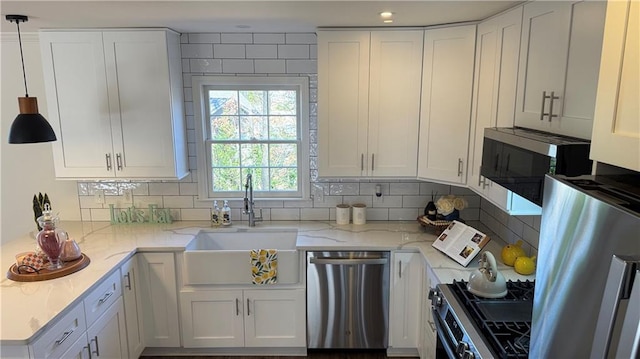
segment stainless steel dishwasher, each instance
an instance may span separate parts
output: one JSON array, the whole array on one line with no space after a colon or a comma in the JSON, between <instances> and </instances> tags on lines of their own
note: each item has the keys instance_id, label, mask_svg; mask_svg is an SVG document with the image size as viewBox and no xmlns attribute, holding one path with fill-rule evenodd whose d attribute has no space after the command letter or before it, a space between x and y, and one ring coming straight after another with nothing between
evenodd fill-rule
<instances>
[{"instance_id":1,"label":"stainless steel dishwasher","mask_svg":"<svg viewBox=\"0 0 640 359\"><path fill-rule=\"evenodd\" d=\"M389 271L389 252L371 251L332 251L328 252L307 252L307 348L342 348L375 349L387 348L388 344Z\"/></svg>"}]
</instances>

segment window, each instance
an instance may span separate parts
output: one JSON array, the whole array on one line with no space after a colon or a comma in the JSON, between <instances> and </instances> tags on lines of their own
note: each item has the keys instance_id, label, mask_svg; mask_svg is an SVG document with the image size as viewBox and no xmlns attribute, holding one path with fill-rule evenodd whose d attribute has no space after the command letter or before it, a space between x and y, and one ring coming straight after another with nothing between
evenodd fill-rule
<instances>
[{"instance_id":1,"label":"window","mask_svg":"<svg viewBox=\"0 0 640 359\"><path fill-rule=\"evenodd\" d=\"M252 173L255 198L305 198L308 194L309 179L308 138L308 79L304 77L256 77L200 76L192 78L197 131L198 173L200 199L227 198L244 198L246 174Z\"/></svg>"}]
</instances>

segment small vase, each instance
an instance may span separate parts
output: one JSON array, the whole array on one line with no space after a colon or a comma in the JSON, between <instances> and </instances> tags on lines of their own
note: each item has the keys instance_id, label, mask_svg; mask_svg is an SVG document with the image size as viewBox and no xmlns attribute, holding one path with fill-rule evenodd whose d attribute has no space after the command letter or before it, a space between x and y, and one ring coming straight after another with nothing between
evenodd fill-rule
<instances>
[{"instance_id":1,"label":"small vase","mask_svg":"<svg viewBox=\"0 0 640 359\"><path fill-rule=\"evenodd\" d=\"M454 209L453 212L445 216L444 215L444 220L451 221L459 219L459 211L456 209Z\"/></svg>"},{"instance_id":2,"label":"small vase","mask_svg":"<svg viewBox=\"0 0 640 359\"><path fill-rule=\"evenodd\" d=\"M425 208L424 213L425 216L430 220L436 220L437 212L437 208L434 203L433 201L430 201Z\"/></svg>"},{"instance_id":3,"label":"small vase","mask_svg":"<svg viewBox=\"0 0 640 359\"><path fill-rule=\"evenodd\" d=\"M47 204L42 216L38 218L38 222L43 229L37 234L37 241L43 253L47 256L49 263L46 269L53 270L61 268L60 256L62 252L62 246L63 242L59 236L56 227L57 217L52 215L50 209Z\"/></svg>"}]
</instances>

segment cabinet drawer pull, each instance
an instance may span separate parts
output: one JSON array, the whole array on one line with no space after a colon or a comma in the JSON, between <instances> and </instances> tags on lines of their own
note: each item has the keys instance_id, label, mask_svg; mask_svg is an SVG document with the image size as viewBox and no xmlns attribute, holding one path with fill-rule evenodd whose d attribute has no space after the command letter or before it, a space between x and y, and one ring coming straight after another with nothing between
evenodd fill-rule
<instances>
[{"instance_id":1,"label":"cabinet drawer pull","mask_svg":"<svg viewBox=\"0 0 640 359\"><path fill-rule=\"evenodd\" d=\"M88 346L85 346L82 348L84 352L84 349L87 349L88 353L89 354L88 359L91 359L92 358L91 354L91 350L90 345L86 345Z\"/></svg>"},{"instance_id":2,"label":"cabinet drawer pull","mask_svg":"<svg viewBox=\"0 0 640 359\"><path fill-rule=\"evenodd\" d=\"M375 154L372 154L372 158L371 163L372 163L371 168L372 171L374 171L374 162Z\"/></svg>"},{"instance_id":3,"label":"cabinet drawer pull","mask_svg":"<svg viewBox=\"0 0 640 359\"><path fill-rule=\"evenodd\" d=\"M96 356L100 356L99 351L98 337L96 335L92 340L91 338L91 342L94 342L95 340L95 351L92 352L96 354Z\"/></svg>"},{"instance_id":4,"label":"cabinet drawer pull","mask_svg":"<svg viewBox=\"0 0 640 359\"><path fill-rule=\"evenodd\" d=\"M553 108L554 100L558 99L560 98L554 95L554 91L552 91L550 97L550 104L548 116L549 120L550 123L554 117L558 117L558 115L554 114L553 113Z\"/></svg>"},{"instance_id":5,"label":"cabinet drawer pull","mask_svg":"<svg viewBox=\"0 0 640 359\"><path fill-rule=\"evenodd\" d=\"M71 330L64 332L62 337L58 340L55 341L55 345L61 345L74 331L72 328Z\"/></svg>"},{"instance_id":6,"label":"cabinet drawer pull","mask_svg":"<svg viewBox=\"0 0 640 359\"><path fill-rule=\"evenodd\" d=\"M131 284L130 272L127 272L127 274L125 274L125 276L127 279L127 284L124 286L129 290L131 290L132 289Z\"/></svg>"},{"instance_id":7,"label":"cabinet drawer pull","mask_svg":"<svg viewBox=\"0 0 640 359\"><path fill-rule=\"evenodd\" d=\"M463 160L460 158L459 157L458 164L458 172L457 174L459 177L462 176L463 171L462 166L463 168Z\"/></svg>"},{"instance_id":8,"label":"cabinet drawer pull","mask_svg":"<svg viewBox=\"0 0 640 359\"><path fill-rule=\"evenodd\" d=\"M111 160L111 154L105 154L106 163L107 171L111 171L112 167Z\"/></svg>"},{"instance_id":9,"label":"cabinet drawer pull","mask_svg":"<svg viewBox=\"0 0 640 359\"><path fill-rule=\"evenodd\" d=\"M542 102L540 114L540 121L543 121L545 115L547 115L544 111L546 99L551 97L546 95L546 91L543 91L542 96Z\"/></svg>"},{"instance_id":10,"label":"cabinet drawer pull","mask_svg":"<svg viewBox=\"0 0 640 359\"><path fill-rule=\"evenodd\" d=\"M122 160L122 156L119 152L117 155L116 153L116 160L117 170L120 171L123 169Z\"/></svg>"},{"instance_id":11,"label":"cabinet drawer pull","mask_svg":"<svg viewBox=\"0 0 640 359\"><path fill-rule=\"evenodd\" d=\"M398 268L399 266L399 272L398 270L399 276L399 278L402 278L402 262L400 259L399 263Z\"/></svg>"},{"instance_id":12,"label":"cabinet drawer pull","mask_svg":"<svg viewBox=\"0 0 640 359\"><path fill-rule=\"evenodd\" d=\"M237 298L235 299L236 305L236 316L239 316L239 299Z\"/></svg>"},{"instance_id":13,"label":"cabinet drawer pull","mask_svg":"<svg viewBox=\"0 0 640 359\"><path fill-rule=\"evenodd\" d=\"M100 305L106 302L114 293L113 291L107 293L98 301L98 305Z\"/></svg>"},{"instance_id":14,"label":"cabinet drawer pull","mask_svg":"<svg viewBox=\"0 0 640 359\"><path fill-rule=\"evenodd\" d=\"M250 313L250 300L251 299L247 298L247 314L249 317Z\"/></svg>"},{"instance_id":15,"label":"cabinet drawer pull","mask_svg":"<svg viewBox=\"0 0 640 359\"><path fill-rule=\"evenodd\" d=\"M361 171L364 171L364 154L361 154Z\"/></svg>"}]
</instances>

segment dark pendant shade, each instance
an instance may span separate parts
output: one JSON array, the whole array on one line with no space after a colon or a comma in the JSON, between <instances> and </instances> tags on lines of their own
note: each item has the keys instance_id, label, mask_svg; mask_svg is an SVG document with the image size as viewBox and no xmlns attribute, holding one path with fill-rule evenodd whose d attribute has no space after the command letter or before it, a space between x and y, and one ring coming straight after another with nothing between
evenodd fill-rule
<instances>
[{"instance_id":1,"label":"dark pendant shade","mask_svg":"<svg viewBox=\"0 0 640 359\"><path fill-rule=\"evenodd\" d=\"M37 98L31 97L19 97L19 103L20 113L15 119L10 129L9 136L9 143L13 144L34 143L56 141L57 139L53 129L46 119L42 115L38 113Z\"/></svg>"}]
</instances>

